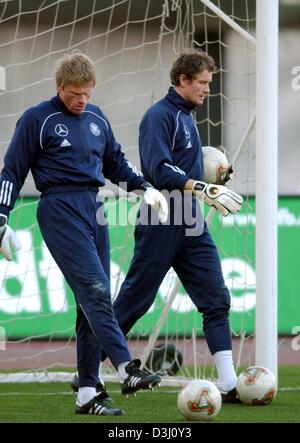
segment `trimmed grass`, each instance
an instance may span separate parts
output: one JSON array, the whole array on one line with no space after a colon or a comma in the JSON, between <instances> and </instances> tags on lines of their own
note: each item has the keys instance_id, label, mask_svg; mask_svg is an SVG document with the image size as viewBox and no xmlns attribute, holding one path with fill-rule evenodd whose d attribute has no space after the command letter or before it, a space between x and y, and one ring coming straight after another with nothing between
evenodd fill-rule
<instances>
[{"instance_id":1,"label":"trimmed grass","mask_svg":"<svg viewBox=\"0 0 300 443\"><path fill-rule=\"evenodd\" d=\"M117 406L125 410L126 416L110 417L82 416L74 414L75 395L71 393L68 383L9 383L0 385L0 423L7 423L137 423L180 423L184 425L189 423L177 411L177 394L180 389L169 387L163 387L152 392L139 392L136 397L124 398L120 393L117 384L107 384L108 391L115 401ZM275 399L270 405L253 407L239 404L227 404L223 406L219 415L214 419L213 423L300 423L300 367L295 366L279 368L279 391ZM282 388L295 388L285 390Z\"/></svg>"}]
</instances>

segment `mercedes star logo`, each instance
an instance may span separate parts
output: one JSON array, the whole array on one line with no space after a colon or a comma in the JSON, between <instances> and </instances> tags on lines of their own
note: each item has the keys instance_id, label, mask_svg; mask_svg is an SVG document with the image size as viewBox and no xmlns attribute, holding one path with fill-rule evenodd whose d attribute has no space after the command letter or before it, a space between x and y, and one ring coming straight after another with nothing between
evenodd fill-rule
<instances>
[{"instance_id":1,"label":"mercedes star logo","mask_svg":"<svg viewBox=\"0 0 300 443\"><path fill-rule=\"evenodd\" d=\"M68 135L68 129L65 125L61 124L57 124L55 127L55 132L58 136L65 137Z\"/></svg>"}]
</instances>

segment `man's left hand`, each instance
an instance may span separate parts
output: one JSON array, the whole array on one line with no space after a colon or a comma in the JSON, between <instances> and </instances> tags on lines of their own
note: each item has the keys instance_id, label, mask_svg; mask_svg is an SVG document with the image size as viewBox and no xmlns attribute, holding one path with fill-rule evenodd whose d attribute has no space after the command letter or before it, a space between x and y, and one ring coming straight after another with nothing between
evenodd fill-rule
<instances>
[{"instance_id":1,"label":"man's left hand","mask_svg":"<svg viewBox=\"0 0 300 443\"><path fill-rule=\"evenodd\" d=\"M217 180L215 184L222 185L226 185L227 182L233 178L234 170L234 165L232 164L228 164L228 166L222 167L221 165L217 173Z\"/></svg>"}]
</instances>

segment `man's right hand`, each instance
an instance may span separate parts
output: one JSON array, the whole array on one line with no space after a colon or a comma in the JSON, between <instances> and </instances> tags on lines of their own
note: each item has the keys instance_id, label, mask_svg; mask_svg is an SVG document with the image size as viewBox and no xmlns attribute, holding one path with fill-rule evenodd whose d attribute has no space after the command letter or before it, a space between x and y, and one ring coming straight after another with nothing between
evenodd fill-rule
<instances>
[{"instance_id":1,"label":"man's right hand","mask_svg":"<svg viewBox=\"0 0 300 443\"><path fill-rule=\"evenodd\" d=\"M222 185L209 184L200 181L196 181L193 186L192 193L202 201L206 203L211 206L214 206L223 216L227 216L229 213L234 214L240 210L243 202L243 197L233 191Z\"/></svg>"},{"instance_id":2,"label":"man's right hand","mask_svg":"<svg viewBox=\"0 0 300 443\"><path fill-rule=\"evenodd\" d=\"M21 250L21 244L17 236L13 230L7 225L7 216L3 214L0 214L0 253L3 254L4 258L9 261L12 261L12 258L11 245L17 250Z\"/></svg>"},{"instance_id":3,"label":"man's right hand","mask_svg":"<svg viewBox=\"0 0 300 443\"><path fill-rule=\"evenodd\" d=\"M141 188L144 192L144 196L143 194L144 201L158 212L159 221L162 223L166 223L168 218L168 204L163 194L152 186L151 184L145 181L146 182L142 183Z\"/></svg>"}]
</instances>

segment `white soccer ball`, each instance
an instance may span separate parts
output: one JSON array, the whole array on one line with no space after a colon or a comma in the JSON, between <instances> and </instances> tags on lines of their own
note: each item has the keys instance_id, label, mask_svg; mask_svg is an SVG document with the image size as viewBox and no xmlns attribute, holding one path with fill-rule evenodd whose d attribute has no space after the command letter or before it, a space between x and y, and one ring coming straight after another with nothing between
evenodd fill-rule
<instances>
[{"instance_id":1,"label":"white soccer ball","mask_svg":"<svg viewBox=\"0 0 300 443\"><path fill-rule=\"evenodd\" d=\"M203 180L207 183L218 184L224 177L230 165L225 154L220 150L214 147L206 146L202 148L204 168L204 175Z\"/></svg>"},{"instance_id":2,"label":"white soccer ball","mask_svg":"<svg viewBox=\"0 0 300 443\"><path fill-rule=\"evenodd\" d=\"M220 392L216 386L212 382L205 380L200 379L191 381L179 392L177 400L177 405L180 412L187 420L206 421L211 420L220 413L222 404L222 400Z\"/></svg>"},{"instance_id":3,"label":"white soccer ball","mask_svg":"<svg viewBox=\"0 0 300 443\"><path fill-rule=\"evenodd\" d=\"M239 399L244 403L248 405L267 405L272 402L277 392L276 379L272 372L268 369L263 367L257 366L252 366L243 370L239 376L237 382L237 387L236 387Z\"/></svg>"}]
</instances>

